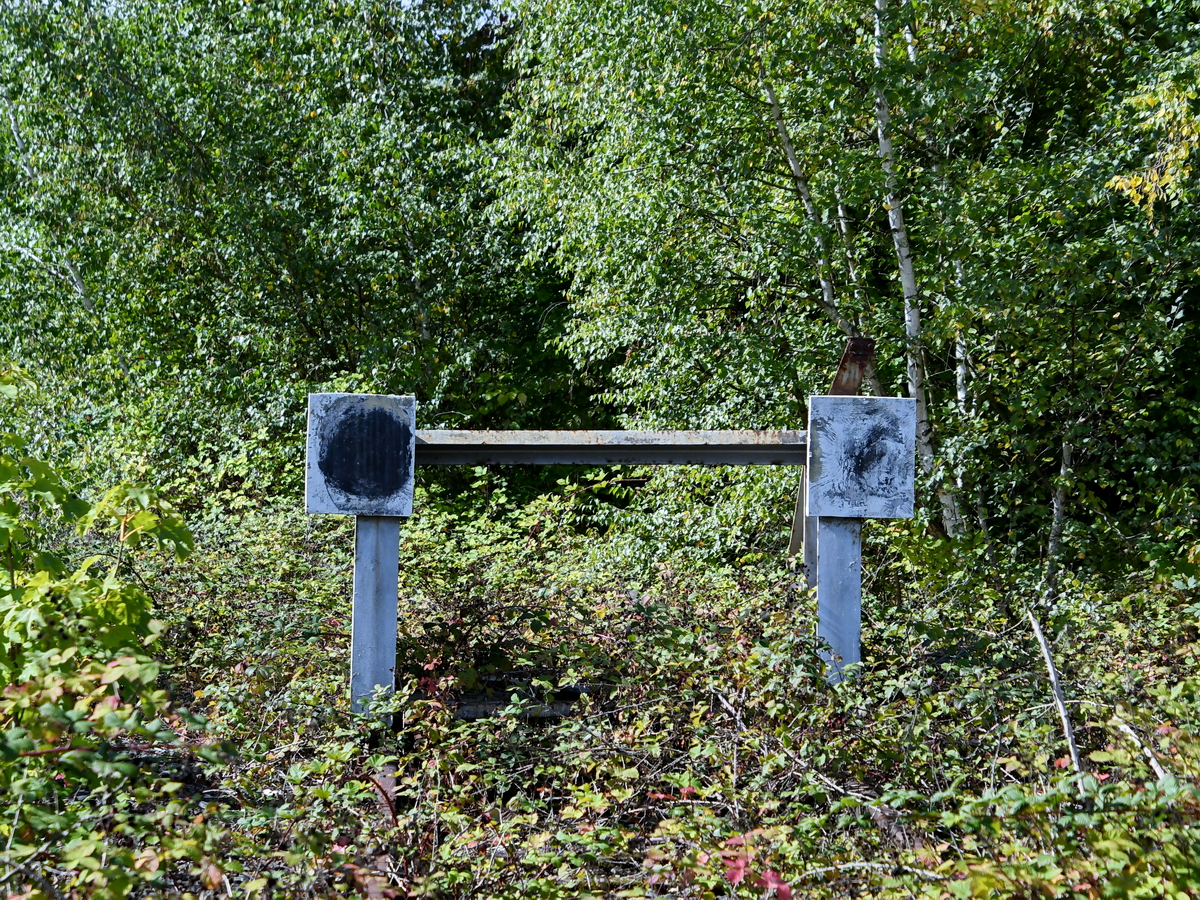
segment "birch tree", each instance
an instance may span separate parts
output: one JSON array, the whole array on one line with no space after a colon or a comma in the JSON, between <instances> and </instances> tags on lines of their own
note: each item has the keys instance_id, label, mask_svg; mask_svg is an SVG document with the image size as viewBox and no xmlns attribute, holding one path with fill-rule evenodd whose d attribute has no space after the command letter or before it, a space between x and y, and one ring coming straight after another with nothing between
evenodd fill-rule
<instances>
[{"instance_id":1,"label":"birch tree","mask_svg":"<svg viewBox=\"0 0 1200 900\"><path fill-rule=\"evenodd\" d=\"M909 396L915 400L917 429L916 445L921 468L927 477L934 477L937 462L933 430L929 414L929 391L922 326L921 296L897 178L895 154L891 133L891 113L886 93L888 46L887 0L876 0L874 23L874 64L879 79L872 88L876 131L886 193L884 205L894 246L903 296L903 313L906 342L905 353ZM942 518L947 532L952 538L962 531L962 520L954 496L943 482L935 487L942 509ZM909 33L905 42L910 60L915 61L915 41Z\"/></svg>"},{"instance_id":2,"label":"birch tree","mask_svg":"<svg viewBox=\"0 0 1200 900\"><path fill-rule=\"evenodd\" d=\"M1013 498L1054 476L1061 437L1085 406L1107 410L1075 456L1102 466L1119 465L1121 438L1107 423L1142 421L1131 385L1161 377L1155 342L1172 354L1180 339L1170 324L1182 309L1147 272L1163 268L1156 238L1131 209L1113 215L1107 180L1142 137L1111 131L1123 93L1136 91L1147 19L1133 12L1110 15L1096 7L1030 9L1009 4L826 4L676 5L665 0L519 5L518 78L509 97L515 130L504 140L503 198L530 222L530 244L570 274L573 318L564 344L580 366L614 366L610 398L633 424L764 426L803 421L805 396L823 391L846 333L865 332L879 341L878 391L913 395L920 407L920 465L932 517L946 536L965 535L964 497L984 535L1019 527L1038 534L1049 510L1022 508ZM1102 324L1136 321L1124 334Z\"/></svg>"},{"instance_id":3,"label":"birch tree","mask_svg":"<svg viewBox=\"0 0 1200 900\"><path fill-rule=\"evenodd\" d=\"M111 7L83 2L18 4L0 17L0 342L48 378L73 376L92 385L62 396L116 395L158 434L155 454L212 455L202 436L222 433L224 409L241 406L230 428L261 435L296 424L306 383L352 382L382 390L421 392L425 411L460 424L474 420L513 424L549 407L571 411L588 390L550 343L563 319L555 279L544 267L519 267L522 249L509 222L481 213L491 199L478 169L475 149L505 128L498 107L505 74L499 37L503 19L482 3L412 3L399 10L368 3L337 6L294 0L252 5L216 0L178 8L137 0ZM80 410L59 420L84 421Z\"/></svg>"}]
</instances>

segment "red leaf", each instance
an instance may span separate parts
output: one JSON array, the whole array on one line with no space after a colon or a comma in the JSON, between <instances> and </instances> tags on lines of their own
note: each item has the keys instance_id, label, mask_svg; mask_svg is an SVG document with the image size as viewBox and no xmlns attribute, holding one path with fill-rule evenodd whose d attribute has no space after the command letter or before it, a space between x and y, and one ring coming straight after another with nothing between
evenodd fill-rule
<instances>
[{"instance_id":1,"label":"red leaf","mask_svg":"<svg viewBox=\"0 0 1200 900\"><path fill-rule=\"evenodd\" d=\"M1071 759L1067 755L1056 759L1054 762L1055 767L1065 769L1071 765Z\"/></svg>"},{"instance_id":2,"label":"red leaf","mask_svg":"<svg viewBox=\"0 0 1200 900\"><path fill-rule=\"evenodd\" d=\"M756 882L756 886L775 890L780 900L791 900L792 894L790 887L786 882L782 880L778 873L771 869L766 869Z\"/></svg>"},{"instance_id":3,"label":"red leaf","mask_svg":"<svg viewBox=\"0 0 1200 900\"><path fill-rule=\"evenodd\" d=\"M745 878L747 861L744 857L736 857L732 859L721 859L725 867L725 877L729 883L736 885L742 882Z\"/></svg>"},{"instance_id":4,"label":"red leaf","mask_svg":"<svg viewBox=\"0 0 1200 900\"><path fill-rule=\"evenodd\" d=\"M206 860L202 860L200 870L200 878L205 887L212 891L216 891L222 884L224 879L222 871L212 863Z\"/></svg>"}]
</instances>

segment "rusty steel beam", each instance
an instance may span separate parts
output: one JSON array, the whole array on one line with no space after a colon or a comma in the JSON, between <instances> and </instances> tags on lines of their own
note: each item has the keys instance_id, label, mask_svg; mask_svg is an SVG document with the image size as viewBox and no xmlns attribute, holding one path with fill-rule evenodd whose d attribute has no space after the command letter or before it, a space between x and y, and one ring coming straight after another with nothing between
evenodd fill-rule
<instances>
[{"instance_id":1,"label":"rusty steel beam","mask_svg":"<svg viewBox=\"0 0 1200 900\"><path fill-rule=\"evenodd\" d=\"M858 336L849 339L828 395L839 396L853 396L858 394L867 369L873 361L875 349L875 340Z\"/></svg>"},{"instance_id":2,"label":"rusty steel beam","mask_svg":"<svg viewBox=\"0 0 1200 900\"><path fill-rule=\"evenodd\" d=\"M806 431L767 431L745 430L714 431L488 431L418 430L416 438L415 465L563 464L570 465L669 465L684 464L707 465L804 465L807 451Z\"/></svg>"}]
</instances>

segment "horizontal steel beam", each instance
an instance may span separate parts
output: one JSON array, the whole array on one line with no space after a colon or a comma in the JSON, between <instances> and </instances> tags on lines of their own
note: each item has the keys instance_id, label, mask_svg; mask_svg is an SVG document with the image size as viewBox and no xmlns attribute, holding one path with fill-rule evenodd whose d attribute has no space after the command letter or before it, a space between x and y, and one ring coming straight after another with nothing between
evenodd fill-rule
<instances>
[{"instance_id":1,"label":"horizontal steel beam","mask_svg":"<svg viewBox=\"0 0 1200 900\"><path fill-rule=\"evenodd\" d=\"M416 440L415 461L417 465L559 464L578 465L629 464L673 465L678 464L712 465L804 465L807 449L806 431L767 431L745 430L711 431L490 431L418 430Z\"/></svg>"}]
</instances>

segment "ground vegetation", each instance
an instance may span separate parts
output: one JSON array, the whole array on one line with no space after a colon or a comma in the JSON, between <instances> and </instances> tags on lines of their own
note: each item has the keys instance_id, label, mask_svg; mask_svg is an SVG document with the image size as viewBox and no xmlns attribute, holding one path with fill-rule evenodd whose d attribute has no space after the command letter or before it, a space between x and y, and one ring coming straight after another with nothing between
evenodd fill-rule
<instances>
[{"instance_id":1,"label":"ground vegetation","mask_svg":"<svg viewBox=\"0 0 1200 900\"><path fill-rule=\"evenodd\" d=\"M1200 13L1192 2L621 2L299 0L67 3L0 4L0 887L21 900L123 897L1200 897L1200 515L1196 80ZM803 427L809 395L824 391L848 336L874 337L879 350L863 390L919 400L918 516L866 527L863 665L855 679L827 683L812 628L816 602L786 549L798 473L785 469L483 468L419 475L414 515L403 527L396 690L356 716L347 699L352 522L302 513L304 395L321 389L417 394L421 427Z\"/></svg>"}]
</instances>

